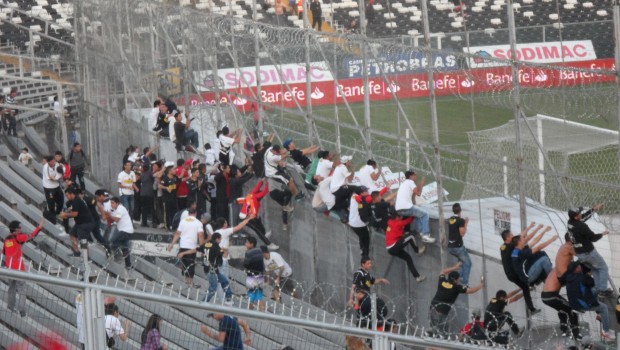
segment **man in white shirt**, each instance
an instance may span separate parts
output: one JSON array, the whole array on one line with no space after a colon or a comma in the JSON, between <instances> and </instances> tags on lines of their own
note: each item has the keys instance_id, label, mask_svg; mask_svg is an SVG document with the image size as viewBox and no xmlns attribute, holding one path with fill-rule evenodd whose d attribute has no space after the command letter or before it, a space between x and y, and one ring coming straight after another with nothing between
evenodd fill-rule
<instances>
[{"instance_id":1,"label":"man in white shirt","mask_svg":"<svg viewBox=\"0 0 620 350\"><path fill-rule=\"evenodd\" d=\"M112 209L110 214L110 218L116 225L117 233L110 238L108 250L114 253L116 249L120 247L122 249L122 253L124 257L126 269L130 269L132 265L131 264L129 245L130 235L134 233L134 229L132 221L128 211L121 203L121 200L117 197L112 197L109 202Z\"/></svg>"},{"instance_id":2,"label":"man in white shirt","mask_svg":"<svg viewBox=\"0 0 620 350\"><path fill-rule=\"evenodd\" d=\"M222 134L218 138L219 143L220 147L219 156L219 160L222 164L231 165L233 160L230 154L232 146L240 141L241 135L241 129L237 130L230 134L229 128L226 126L222 128Z\"/></svg>"},{"instance_id":3,"label":"man in white shirt","mask_svg":"<svg viewBox=\"0 0 620 350\"><path fill-rule=\"evenodd\" d=\"M148 125L149 129L157 128L157 124L158 116L160 112L159 106L162 102L159 100L155 100L157 101L154 101L153 107L149 113L148 117Z\"/></svg>"},{"instance_id":4,"label":"man in white shirt","mask_svg":"<svg viewBox=\"0 0 620 350\"><path fill-rule=\"evenodd\" d=\"M435 243L435 238L430 236L429 217L428 213L421 208L415 205L415 196L420 196L423 187L425 182L425 177L416 185L416 174L412 169L405 172L406 180L401 183L397 192L395 208L399 215L406 217L415 217L412 226L422 235L422 240L426 243Z\"/></svg>"},{"instance_id":5,"label":"man in white shirt","mask_svg":"<svg viewBox=\"0 0 620 350\"><path fill-rule=\"evenodd\" d=\"M331 210L335 203L335 196L330 192L331 177L324 178L320 175L314 175L314 180L319 184L313 198L312 205L314 210L320 213Z\"/></svg>"},{"instance_id":6,"label":"man in white shirt","mask_svg":"<svg viewBox=\"0 0 620 350\"><path fill-rule=\"evenodd\" d=\"M352 193L357 190L357 186L349 185L354 176L354 172L350 170L352 157L346 155L341 157L340 164L334 169L330 186L330 191L335 195L335 204L331 210L346 210L349 204L349 199Z\"/></svg>"},{"instance_id":7,"label":"man in white shirt","mask_svg":"<svg viewBox=\"0 0 620 350\"><path fill-rule=\"evenodd\" d=\"M360 185L365 186L369 189L369 192L378 191L380 188L377 187L375 183L379 178L381 174L381 167L378 167L376 161L372 159L367 160L367 164L361 167L357 174L360 182Z\"/></svg>"},{"instance_id":8,"label":"man in white shirt","mask_svg":"<svg viewBox=\"0 0 620 350\"><path fill-rule=\"evenodd\" d=\"M210 143L206 143L204 146L205 152L205 164L208 166L212 166L216 164L219 160L218 158L218 154L215 149L213 149Z\"/></svg>"},{"instance_id":9,"label":"man in white shirt","mask_svg":"<svg viewBox=\"0 0 620 350\"><path fill-rule=\"evenodd\" d=\"M129 322L127 319L123 322L124 324L124 328L119 319L119 310L117 304L114 304L106 306L105 327L106 333L108 338L117 338L125 342L128 338L129 327Z\"/></svg>"},{"instance_id":10,"label":"man in white shirt","mask_svg":"<svg viewBox=\"0 0 620 350\"><path fill-rule=\"evenodd\" d=\"M46 156L45 159L46 163L43 165L42 172L42 183L49 211L55 215L59 215L62 210L64 203L64 197L63 192L60 186L60 182L62 181L63 177L62 173L57 170L57 167L61 167L63 165L57 164L53 156Z\"/></svg>"},{"instance_id":11,"label":"man in white shirt","mask_svg":"<svg viewBox=\"0 0 620 350\"><path fill-rule=\"evenodd\" d=\"M179 254L191 250L195 250L199 244L204 244L204 229L201 221L196 218L197 211L195 206L188 210L188 216L180 221L180 223L171 243L168 245L167 250L171 251L176 242L179 241ZM193 279L195 273L196 257L196 251L190 254L184 254L181 259L182 265L182 272L185 278L186 286L198 288L200 286L194 286Z\"/></svg>"},{"instance_id":12,"label":"man in white shirt","mask_svg":"<svg viewBox=\"0 0 620 350\"><path fill-rule=\"evenodd\" d=\"M323 153L323 157L319 160L316 170L316 175L320 175L323 178L328 178L330 175L333 165L334 167L334 162L332 161L333 155L331 152Z\"/></svg>"},{"instance_id":13,"label":"man in white shirt","mask_svg":"<svg viewBox=\"0 0 620 350\"><path fill-rule=\"evenodd\" d=\"M251 214L234 227L229 227L226 219L221 217L215 220L215 225L217 228L214 232L218 232L221 236L221 241L219 245L223 252L223 263L220 272L226 276L229 276L228 266L228 260L230 259L228 253L228 249L230 245L230 238L234 233L238 232L246 226L249 221L255 218L255 214Z\"/></svg>"},{"instance_id":14,"label":"man in white shirt","mask_svg":"<svg viewBox=\"0 0 620 350\"><path fill-rule=\"evenodd\" d=\"M119 189L119 194L121 202L128 211L131 217L134 211L134 197L135 191L138 191L138 187L136 185L136 176L132 169L132 164L130 161L126 161L123 165L123 171L120 172L117 178L117 182Z\"/></svg>"},{"instance_id":15,"label":"man in white shirt","mask_svg":"<svg viewBox=\"0 0 620 350\"><path fill-rule=\"evenodd\" d=\"M280 291L287 293L294 292L295 283L290 278L292 275L292 270L290 266L279 253L274 252L270 252L267 246L264 245L260 247L263 256L266 282L269 282L272 276L274 277L274 287L271 298L278 302L280 298Z\"/></svg>"},{"instance_id":16,"label":"man in white shirt","mask_svg":"<svg viewBox=\"0 0 620 350\"><path fill-rule=\"evenodd\" d=\"M265 177L272 179L283 184L287 185L288 189L295 198L297 200L303 199L304 195L300 190L299 193L296 186L289 174L285 171L286 167L285 159L288 157L288 153L283 152L280 146L276 144L267 149L265 153L265 160L264 164L265 170Z\"/></svg>"},{"instance_id":17,"label":"man in white shirt","mask_svg":"<svg viewBox=\"0 0 620 350\"><path fill-rule=\"evenodd\" d=\"M368 227L368 222L363 221L360 215L359 209L365 204L369 205L369 203L360 203L357 198L359 193L360 200L364 200L369 195L368 188L362 185L358 190L358 194L354 194L350 197L348 223L351 228L358 237L361 251L361 256L369 256L370 238L370 233Z\"/></svg>"}]
</instances>

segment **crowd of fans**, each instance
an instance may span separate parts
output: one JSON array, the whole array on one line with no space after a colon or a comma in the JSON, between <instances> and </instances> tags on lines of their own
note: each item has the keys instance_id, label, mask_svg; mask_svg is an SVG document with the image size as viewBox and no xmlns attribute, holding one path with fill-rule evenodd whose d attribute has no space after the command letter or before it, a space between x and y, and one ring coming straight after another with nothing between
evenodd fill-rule
<instances>
[{"instance_id":1,"label":"crowd of fans","mask_svg":"<svg viewBox=\"0 0 620 350\"><path fill-rule=\"evenodd\" d=\"M386 253L404 261L416 282L423 283L427 277L418 273L408 247L418 256L424 255L426 245L436 243L430 229L428 212L415 202L426 182L412 170L405 171L403 180L396 191L378 187L383 171L374 159L370 159L357 171L351 156L335 154L315 146L298 149L292 138L285 139L281 145L273 143L273 136L254 138L250 144L252 155L240 162L232 147L242 139L242 131L224 127L198 152L198 133L190 127L192 119L169 100L157 99L150 117L154 132L174 142L179 158L175 161L158 159L157 146L141 148L132 145L127 148L117 180L118 196L105 189L99 189L91 196L85 189L84 174L88 166L88 160L79 143L74 144L67 158L60 152L44 158L42 181L47 203L44 217L70 234L73 257L79 257L93 238L103 246L110 257L119 256L124 258L126 279L132 267L129 242L135 225L165 229L174 233L168 251L179 245L177 254L187 286L201 288L193 281L196 265L202 264L209 285L203 301L211 301L220 285L223 291L226 305L232 304L229 269L231 239L241 238L247 249L243 261L250 305L265 310L263 290L265 283L273 282L272 300L280 300L280 291L294 296L296 287L290 266L276 251L280 247L270 239L271 233L262 219L261 204L268 197L282 208L282 230L287 230L295 201L302 201L310 193L314 210L348 225L359 239L361 266L354 275L348 303L356 309L362 326L369 326L371 286L377 283L389 283L388 279L376 279L370 275L370 231L375 230L384 233ZM559 237L555 234L543 241L544 235L552 229L532 224L518 236L504 230L500 250L506 278L520 288L509 293L499 289L482 316L479 312L460 332L465 338L505 344L512 338L502 327L507 324L516 338L523 331L503 308L523 297L531 316L540 311L532 303L531 292L536 285L543 284L542 299L545 304L558 311L562 333L580 340L577 313L595 310L602 323L602 339L611 341L616 337L610 329L607 307L597 299L612 296L612 290L607 287L608 267L592 244L608 232L594 234L585 222L602 204L588 210L580 208L569 211L568 232L553 265L544 250ZM462 207L456 202L452 207L453 215L448 220L448 251L459 263L440 272L437 290L429 308L430 334L443 337L449 330L448 316L459 294L475 293L484 287L484 281L470 288L469 279L472 263L463 241L470 219L461 217ZM38 229L30 236L21 233L19 221L9 224L12 235L5 242L5 248L17 259L7 263L11 268L22 269L20 245L37 234ZM15 304L21 285L13 282L9 289L9 306L24 314L22 302ZM159 327L162 319L154 316L143 336L143 342L158 343L157 336L150 331ZM109 334L123 334L121 323L105 320ZM380 300L378 316L380 327L387 325L385 303ZM26 147L18 158L27 165L33 160ZM216 319L227 324L236 322L224 315ZM558 293L564 285L568 294L567 300ZM254 177L257 183L250 190L246 184ZM223 336L204 332L221 340Z\"/></svg>"}]
</instances>

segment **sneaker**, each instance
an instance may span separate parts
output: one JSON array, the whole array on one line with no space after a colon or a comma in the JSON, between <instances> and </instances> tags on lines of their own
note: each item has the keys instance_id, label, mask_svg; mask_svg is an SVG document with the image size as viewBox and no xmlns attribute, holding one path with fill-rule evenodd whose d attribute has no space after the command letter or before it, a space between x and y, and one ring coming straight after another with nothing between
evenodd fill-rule
<instances>
[{"instance_id":1,"label":"sneaker","mask_svg":"<svg viewBox=\"0 0 620 350\"><path fill-rule=\"evenodd\" d=\"M21 317L23 318L27 316L26 311L21 311L19 312L20 316Z\"/></svg>"},{"instance_id":2,"label":"sneaker","mask_svg":"<svg viewBox=\"0 0 620 350\"><path fill-rule=\"evenodd\" d=\"M598 296L603 297L612 297L613 295L614 294L612 289L607 289L598 292Z\"/></svg>"},{"instance_id":3,"label":"sneaker","mask_svg":"<svg viewBox=\"0 0 620 350\"><path fill-rule=\"evenodd\" d=\"M426 246L422 245L418 247L418 250L417 255L421 256L422 255L424 254L426 250Z\"/></svg>"},{"instance_id":4,"label":"sneaker","mask_svg":"<svg viewBox=\"0 0 620 350\"><path fill-rule=\"evenodd\" d=\"M290 204L287 205L282 207L282 210L286 212L292 212L294 211L294 207Z\"/></svg>"},{"instance_id":5,"label":"sneaker","mask_svg":"<svg viewBox=\"0 0 620 350\"><path fill-rule=\"evenodd\" d=\"M283 224L282 227L283 230L288 230L288 224Z\"/></svg>"},{"instance_id":6,"label":"sneaker","mask_svg":"<svg viewBox=\"0 0 620 350\"><path fill-rule=\"evenodd\" d=\"M191 152L195 153L196 151L193 146L189 145L185 146L185 151Z\"/></svg>"},{"instance_id":7,"label":"sneaker","mask_svg":"<svg viewBox=\"0 0 620 350\"><path fill-rule=\"evenodd\" d=\"M163 229L165 228L165 224L164 223L160 223L157 227L159 229Z\"/></svg>"},{"instance_id":8,"label":"sneaker","mask_svg":"<svg viewBox=\"0 0 620 350\"><path fill-rule=\"evenodd\" d=\"M531 316L532 316L541 312L541 309L537 309L536 308L529 310L530 317Z\"/></svg>"},{"instance_id":9,"label":"sneaker","mask_svg":"<svg viewBox=\"0 0 620 350\"><path fill-rule=\"evenodd\" d=\"M271 251L274 251L279 249L279 246L273 243L269 244L267 248Z\"/></svg>"},{"instance_id":10,"label":"sneaker","mask_svg":"<svg viewBox=\"0 0 620 350\"><path fill-rule=\"evenodd\" d=\"M602 331L601 334L602 341L609 342L615 341L616 337L615 332L611 331Z\"/></svg>"},{"instance_id":11,"label":"sneaker","mask_svg":"<svg viewBox=\"0 0 620 350\"><path fill-rule=\"evenodd\" d=\"M303 192L299 192L295 198L296 201L299 201L303 199L304 197L305 199L305 194Z\"/></svg>"},{"instance_id":12,"label":"sneaker","mask_svg":"<svg viewBox=\"0 0 620 350\"><path fill-rule=\"evenodd\" d=\"M272 231L270 230L266 232L265 235L266 238L270 238L272 234Z\"/></svg>"},{"instance_id":13,"label":"sneaker","mask_svg":"<svg viewBox=\"0 0 620 350\"><path fill-rule=\"evenodd\" d=\"M430 234L427 234L422 236L422 241L426 243L435 243L436 239L430 236Z\"/></svg>"},{"instance_id":14,"label":"sneaker","mask_svg":"<svg viewBox=\"0 0 620 350\"><path fill-rule=\"evenodd\" d=\"M420 283L424 281L425 279L426 281L426 276L422 275L420 275L420 276L416 278L416 282Z\"/></svg>"},{"instance_id":15,"label":"sneaker","mask_svg":"<svg viewBox=\"0 0 620 350\"><path fill-rule=\"evenodd\" d=\"M228 306L232 306L233 304L233 303L232 299L227 299L224 301L224 305Z\"/></svg>"},{"instance_id":16,"label":"sneaker","mask_svg":"<svg viewBox=\"0 0 620 350\"><path fill-rule=\"evenodd\" d=\"M72 252L67 255L70 257L81 257L81 253L77 252Z\"/></svg>"}]
</instances>

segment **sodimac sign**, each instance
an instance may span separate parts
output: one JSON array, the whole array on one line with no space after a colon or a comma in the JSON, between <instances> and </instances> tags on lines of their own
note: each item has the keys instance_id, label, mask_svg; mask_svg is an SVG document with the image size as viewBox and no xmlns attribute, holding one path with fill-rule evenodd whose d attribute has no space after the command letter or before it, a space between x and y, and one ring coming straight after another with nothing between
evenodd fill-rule
<instances>
[{"instance_id":1,"label":"sodimac sign","mask_svg":"<svg viewBox=\"0 0 620 350\"><path fill-rule=\"evenodd\" d=\"M366 93L372 102L392 99L394 93L399 99L429 97L429 90L432 83L438 96L449 95L506 91L513 88L511 66L493 67L435 73L433 82L429 82L427 73L390 75L387 81L381 77L369 78L368 91L364 89L363 79L359 78L339 80L337 84L332 80L312 82L310 96L307 96L305 83L298 83L263 86L259 95L262 102L286 108L297 108L296 100L303 108L310 99L313 105L328 105L344 103L345 97L348 102L362 102ZM602 74L594 70L615 70L613 58L557 64L543 68L523 68L518 71L518 81L522 88L552 88L562 86L572 86L612 82L616 79L613 74ZM242 88L223 90L219 95L220 103L233 103L241 110L249 110L252 102L236 96L256 96L256 87ZM205 104L215 104L215 94L211 92L201 94ZM196 96L192 96L190 103L195 104L204 103Z\"/></svg>"}]
</instances>

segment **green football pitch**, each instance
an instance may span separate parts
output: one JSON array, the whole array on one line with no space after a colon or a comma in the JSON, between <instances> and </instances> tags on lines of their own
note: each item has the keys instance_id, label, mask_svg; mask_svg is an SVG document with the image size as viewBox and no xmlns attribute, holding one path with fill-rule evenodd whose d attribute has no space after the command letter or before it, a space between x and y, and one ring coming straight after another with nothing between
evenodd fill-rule
<instances>
[{"instance_id":1,"label":"green football pitch","mask_svg":"<svg viewBox=\"0 0 620 350\"><path fill-rule=\"evenodd\" d=\"M460 151L468 151L470 147L467 132L485 130L501 126L514 118L510 97L509 93L496 93L466 97L450 96L437 98L437 109L440 145ZM527 117L539 113L599 127L617 130L616 105L613 87L607 86L588 87L545 90L540 89L524 91L521 96L523 112ZM403 115L399 116L398 107L394 101L379 101L370 103L371 128L404 137L406 126ZM427 143L432 142L432 129L431 112L429 99L411 99L400 101L406 116L420 141ZM353 124L353 118L345 105L331 106L314 106L313 113L328 120L335 120L337 113L340 123ZM444 184L451 200L460 198L464 185L461 181L445 180ZM364 103L354 103L349 105L359 125L364 125ZM359 139L359 132L345 127L340 129L342 141ZM318 129L334 131L334 123L317 121ZM301 116L281 112L280 117L303 121ZM458 155L444 153L444 157L469 161ZM412 152L419 152L419 148L411 147ZM393 144L394 140L380 140ZM303 140L298 146L304 146ZM412 164L414 167L422 165Z\"/></svg>"}]
</instances>

